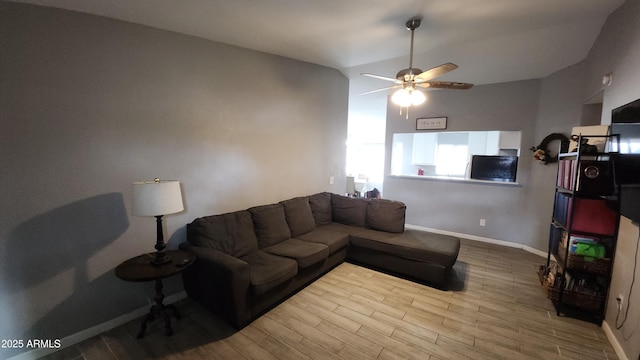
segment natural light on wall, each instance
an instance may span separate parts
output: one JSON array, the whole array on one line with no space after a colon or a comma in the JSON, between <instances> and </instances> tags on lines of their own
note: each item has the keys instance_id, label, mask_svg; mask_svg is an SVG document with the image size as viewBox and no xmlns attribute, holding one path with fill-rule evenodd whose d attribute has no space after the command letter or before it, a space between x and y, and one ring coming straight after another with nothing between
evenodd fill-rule
<instances>
[{"instance_id":1,"label":"natural light on wall","mask_svg":"<svg viewBox=\"0 0 640 360\"><path fill-rule=\"evenodd\" d=\"M468 146L464 145L440 144L436 150L435 171L436 175L454 177L464 177L466 173L467 165L466 167L468 156Z\"/></svg>"},{"instance_id":2,"label":"natural light on wall","mask_svg":"<svg viewBox=\"0 0 640 360\"><path fill-rule=\"evenodd\" d=\"M347 176L352 176L362 183L362 190L369 191L375 188L382 192L383 187L385 156L385 128L386 120L384 117L380 118L375 118L361 114L355 114L349 119L348 128L348 139L346 145L346 172Z\"/></svg>"}]
</instances>

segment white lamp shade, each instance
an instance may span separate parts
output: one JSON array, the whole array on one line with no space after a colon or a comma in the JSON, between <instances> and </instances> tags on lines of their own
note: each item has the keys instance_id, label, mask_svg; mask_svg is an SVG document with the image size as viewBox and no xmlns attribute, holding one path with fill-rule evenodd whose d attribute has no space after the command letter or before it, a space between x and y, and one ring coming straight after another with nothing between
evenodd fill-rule
<instances>
[{"instance_id":1,"label":"white lamp shade","mask_svg":"<svg viewBox=\"0 0 640 360\"><path fill-rule=\"evenodd\" d=\"M133 182L133 203L132 214L138 216L158 216L180 212L184 209L179 181L146 181L142 182Z\"/></svg>"}]
</instances>

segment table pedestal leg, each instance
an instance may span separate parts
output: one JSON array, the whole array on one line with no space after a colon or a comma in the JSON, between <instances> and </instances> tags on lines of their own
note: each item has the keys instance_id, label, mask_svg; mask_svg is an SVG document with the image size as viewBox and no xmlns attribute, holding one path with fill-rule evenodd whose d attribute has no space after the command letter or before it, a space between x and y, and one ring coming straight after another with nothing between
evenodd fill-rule
<instances>
[{"instance_id":1,"label":"table pedestal leg","mask_svg":"<svg viewBox=\"0 0 640 360\"><path fill-rule=\"evenodd\" d=\"M163 305L164 295L162 291L163 285L161 280L157 278L155 287L156 293L155 298L156 304L152 306L149 312L145 317L142 322L140 330L137 335L138 339L142 338L146 330L147 324L149 321L153 321L157 316L161 316L164 320L165 324L165 335L170 337L173 333L170 317L167 310L171 310L176 318L177 319L181 318L176 308L173 304L167 305Z\"/></svg>"}]
</instances>

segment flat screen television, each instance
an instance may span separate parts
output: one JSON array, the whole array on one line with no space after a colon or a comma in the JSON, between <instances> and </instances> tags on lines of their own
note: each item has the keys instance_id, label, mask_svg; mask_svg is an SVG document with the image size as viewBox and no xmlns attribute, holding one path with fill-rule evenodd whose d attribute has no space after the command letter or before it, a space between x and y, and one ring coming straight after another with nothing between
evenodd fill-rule
<instances>
[{"instance_id":1,"label":"flat screen television","mask_svg":"<svg viewBox=\"0 0 640 360\"><path fill-rule=\"evenodd\" d=\"M517 170L518 156L508 156L472 155L470 178L478 180L498 181L507 182L515 182Z\"/></svg>"},{"instance_id":2,"label":"flat screen television","mask_svg":"<svg viewBox=\"0 0 640 360\"><path fill-rule=\"evenodd\" d=\"M640 184L622 184L620 192L620 214L638 224L640 224L640 204L638 203L640 200Z\"/></svg>"},{"instance_id":3,"label":"flat screen television","mask_svg":"<svg viewBox=\"0 0 640 360\"><path fill-rule=\"evenodd\" d=\"M612 151L619 151L622 154L640 154L640 99L619 107L612 110L612 121L610 129L610 134L619 134L620 138L620 149L618 150L616 142L612 142Z\"/></svg>"},{"instance_id":4,"label":"flat screen television","mask_svg":"<svg viewBox=\"0 0 640 360\"><path fill-rule=\"evenodd\" d=\"M640 99L619 107L612 110L612 120L610 134L618 134L620 139L619 157L616 163L615 175L616 181L620 186L620 214L628 218L637 223L640 223ZM617 144L612 141L612 150L617 151Z\"/></svg>"}]
</instances>

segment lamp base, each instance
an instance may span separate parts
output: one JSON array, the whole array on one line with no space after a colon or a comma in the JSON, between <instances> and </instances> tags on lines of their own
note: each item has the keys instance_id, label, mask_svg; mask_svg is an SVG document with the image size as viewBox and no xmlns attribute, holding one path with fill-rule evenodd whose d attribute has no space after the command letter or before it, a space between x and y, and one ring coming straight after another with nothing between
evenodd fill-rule
<instances>
[{"instance_id":1,"label":"lamp base","mask_svg":"<svg viewBox=\"0 0 640 360\"><path fill-rule=\"evenodd\" d=\"M156 259L152 260L151 259L150 263L155 266L158 266L166 264L172 262L172 260L170 259L166 259L161 261L157 261Z\"/></svg>"},{"instance_id":2,"label":"lamp base","mask_svg":"<svg viewBox=\"0 0 640 360\"><path fill-rule=\"evenodd\" d=\"M163 265L172 262L172 261L163 251L161 252L156 252L156 255L150 262L152 265L157 266Z\"/></svg>"},{"instance_id":3,"label":"lamp base","mask_svg":"<svg viewBox=\"0 0 640 360\"><path fill-rule=\"evenodd\" d=\"M155 247L156 251L156 255L152 261L151 259L151 264L155 266L159 266L171 262L171 258L167 257L165 252L166 244L164 243L162 225L161 221L163 215L156 215L157 239Z\"/></svg>"}]
</instances>

